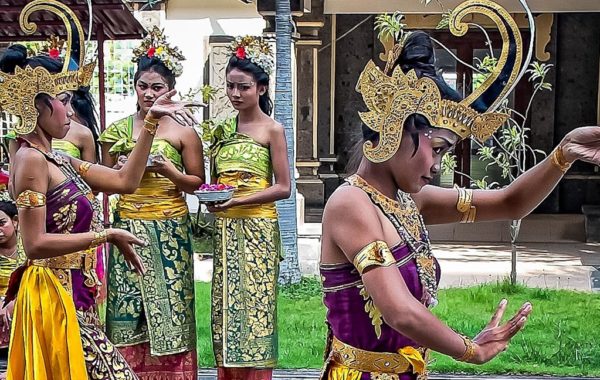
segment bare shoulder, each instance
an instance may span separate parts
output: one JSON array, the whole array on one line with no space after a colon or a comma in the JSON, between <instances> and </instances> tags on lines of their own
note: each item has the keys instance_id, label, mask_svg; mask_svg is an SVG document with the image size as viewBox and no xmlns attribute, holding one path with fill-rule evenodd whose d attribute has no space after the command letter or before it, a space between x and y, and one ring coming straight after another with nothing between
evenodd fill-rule
<instances>
[{"instance_id":1,"label":"bare shoulder","mask_svg":"<svg viewBox=\"0 0 600 380\"><path fill-rule=\"evenodd\" d=\"M80 136L85 139L92 139L92 141L94 137L92 132L87 126L80 124L78 124L77 132L79 135Z\"/></svg>"},{"instance_id":2,"label":"bare shoulder","mask_svg":"<svg viewBox=\"0 0 600 380\"><path fill-rule=\"evenodd\" d=\"M37 150L29 147L22 147L15 153L13 169L16 177L21 177L22 179L24 174L28 178L32 178L39 174L43 175L48 172L48 165L45 156Z\"/></svg>"},{"instance_id":3,"label":"bare shoulder","mask_svg":"<svg viewBox=\"0 0 600 380\"><path fill-rule=\"evenodd\" d=\"M330 197L325 205L323 218L330 218L337 219L341 217L353 219L357 217L361 219L367 215L371 209L371 211L375 217L377 216L369 196L362 190L353 186L339 186Z\"/></svg>"},{"instance_id":4,"label":"bare shoulder","mask_svg":"<svg viewBox=\"0 0 600 380\"><path fill-rule=\"evenodd\" d=\"M16 153L15 158L15 165L21 166L36 165L44 164L46 167L46 159L43 153L42 153L36 149L28 147L20 147Z\"/></svg>"},{"instance_id":5,"label":"bare shoulder","mask_svg":"<svg viewBox=\"0 0 600 380\"><path fill-rule=\"evenodd\" d=\"M271 134L276 135L283 135L284 133L284 129L283 125L273 119L269 118L269 121L267 121L266 126Z\"/></svg>"},{"instance_id":6,"label":"bare shoulder","mask_svg":"<svg viewBox=\"0 0 600 380\"><path fill-rule=\"evenodd\" d=\"M190 141L188 139L196 140L200 140L200 135L198 131L193 127L187 126L183 126L177 123L179 128L180 126L181 130L182 142Z\"/></svg>"}]
</instances>

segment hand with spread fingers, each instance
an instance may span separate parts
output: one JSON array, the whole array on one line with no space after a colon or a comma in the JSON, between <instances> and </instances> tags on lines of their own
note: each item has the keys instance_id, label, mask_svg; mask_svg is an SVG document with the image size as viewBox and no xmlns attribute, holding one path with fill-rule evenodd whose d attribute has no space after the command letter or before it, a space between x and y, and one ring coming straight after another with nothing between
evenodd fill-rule
<instances>
[{"instance_id":1,"label":"hand with spread fingers","mask_svg":"<svg viewBox=\"0 0 600 380\"><path fill-rule=\"evenodd\" d=\"M579 160L597 165L600 165L600 127L596 126L590 126L577 128L568 133L563 140L560 145L562 148L565 159L569 162L574 162L575 160Z\"/></svg>"},{"instance_id":2,"label":"hand with spread fingers","mask_svg":"<svg viewBox=\"0 0 600 380\"><path fill-rule=\"evenodd\" d=\"M173 89L157 98L153 105L149 110L147 116L153 119L159 119L167 115L180 124L186 126L190 126L199 125L189 108L205 106L204 104L196 102L180 101L175 101L171 98L178 92Z\"/></svg>"},{"instance_id":3,"label":"hand with spread fingers","mask_svg":"<svg viewBox=\"0 0 600 380\"><path fill-rule=\"evenodd\" d=\"M124 257L126 261L136 273L142 275L147 271L139 255L134 251L134 246L146 246L148 243L138 238L126 230L120 229L112 228L107 230L107 241L110 243L115 245Z\"/></svg>"},{"instance_id":4,"label":"hand with spread fingers","mask_svg":"<svg viewBox=\"0 0 600 380\"><path fill-rule=\"evenodd\" d=\"M506 350L511 339L523 328L532 309L532 305L528 302L522 305L518 311L510 320L503 324L501 322L508 303L507 300L503 299L496 310L490 321L486 326L472 341L475 346L474 348L475 352L473 357L469 362L475 364L482 364L491 360L500 353Z\"/></svg>"},{"instance_id":5,"label":"hand with spread fingers","mask_svg":"<svg viewBox=\"0 0 600 380\"><path fill-rule=\"evenodd\" d=\"M0 304L1 309L0 310L0 330L5 331L10 331L10 329L12 318L14 306L14 301L11 301L5 308L4 306Z\"/></svg>"}]
</instances>

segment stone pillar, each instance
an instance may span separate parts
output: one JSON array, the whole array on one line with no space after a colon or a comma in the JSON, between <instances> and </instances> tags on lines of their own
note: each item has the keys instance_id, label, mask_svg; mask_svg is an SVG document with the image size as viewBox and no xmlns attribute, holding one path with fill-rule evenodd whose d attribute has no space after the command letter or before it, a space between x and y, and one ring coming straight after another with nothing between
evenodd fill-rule
<instances>
[{"instance_id":1,"label":"stone pillar","mask_svg":"<svg viewBox=\"0 0 600 380\"><path fill-rule=\"evenodd\" d=\"M321 123L321 107L320 70L321 52L323 48L324 42L321 36L324 25L323 5L321 0L312 0L311 11L295 19L298 36L296 43L296 100L297 154L296 165L299 176L297 180L298 191L305 197L305 208L307 222L318 221L325 201L325 185L319 174L320 160L323 152L319 149L320 136L323 131Z\"/></svg>"},{"instance_id":2,"label":"stone pillar","mask_svg":"<svg viewBox=\"0 0 600 380\"><path fill-rule=\"evenodd\" d=\"M208 61L205 67L205 78L208 78L208 84L216 89L215 100L211 100L207 112L206 117L216 120L223 120L236 113L228 99L226 93L226 69L230 54L228 49L234 37L220 36L211 36L209 39L209 48Z\"/></svg>"}]
</instances>

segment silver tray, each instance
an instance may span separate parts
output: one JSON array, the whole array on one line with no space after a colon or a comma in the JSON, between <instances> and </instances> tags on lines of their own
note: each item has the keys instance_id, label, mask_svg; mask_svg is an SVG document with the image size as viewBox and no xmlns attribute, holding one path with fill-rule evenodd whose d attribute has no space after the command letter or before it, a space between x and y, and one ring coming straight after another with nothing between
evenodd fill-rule
<instances>
[{"instance_id":1,"label":"silver tray","mask_svg":"<svg viewBox=\"0 0 600 380\"><path fill-rule=\"evenodd\" d=\"M229 189L227 190L220 190L216 191L214 190L210 191L202 190L196 190L194 193L202 204L203 203L225 202L233 197L234 189Z\"/></svg>"}]
</instances>

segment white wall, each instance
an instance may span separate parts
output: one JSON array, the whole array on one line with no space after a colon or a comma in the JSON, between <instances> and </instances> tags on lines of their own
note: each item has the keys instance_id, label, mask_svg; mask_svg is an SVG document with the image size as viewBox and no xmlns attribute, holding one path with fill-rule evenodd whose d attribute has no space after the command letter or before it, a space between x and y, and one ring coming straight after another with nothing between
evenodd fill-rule
<instances>
[{"instance_id":1,"label":"white wall","mask_svg":"<svg viewBox=\"0 0 600 380\"><path fill-rule=\"evenodd\" d=\"M236 36L241 35L261 35L265 25L265 21L257 12L255 4L246 4L238 0L169 0L161 21L161 26L165 28L165 32L172 43L180 48L187 59L183 63L184 68L182 76L178 80L177 90L185 92L190 88L197 88L203 84L204 63L208 55L208 42L209 36L222 35Z\"/></svg>"}]
</instances>

